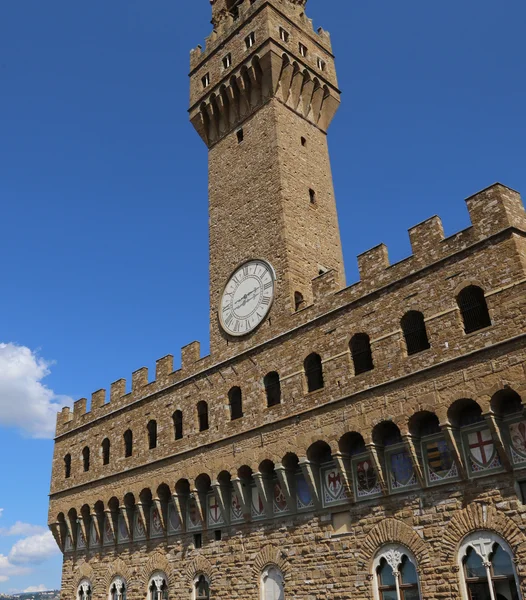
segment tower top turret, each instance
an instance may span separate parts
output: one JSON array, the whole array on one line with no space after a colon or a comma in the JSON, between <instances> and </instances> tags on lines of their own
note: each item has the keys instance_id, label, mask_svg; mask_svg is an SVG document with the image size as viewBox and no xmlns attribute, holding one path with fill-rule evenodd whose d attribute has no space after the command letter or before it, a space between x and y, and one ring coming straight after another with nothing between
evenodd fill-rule
<instances>
[{"instance_id":1,"label":"tower top turret","mask_svg":"<svg viewBox=\"0 0 526 600\"><path fill-rule=\"evenodd\" d=\"M215 29L220 24L226 21L239 19L240 7L246 4L253 4L254 2L250 0L210 0L210 4L212 5L212 23ZM282 0L282 2L303 10L308 0Z\"/></svg>"}]
</instances>

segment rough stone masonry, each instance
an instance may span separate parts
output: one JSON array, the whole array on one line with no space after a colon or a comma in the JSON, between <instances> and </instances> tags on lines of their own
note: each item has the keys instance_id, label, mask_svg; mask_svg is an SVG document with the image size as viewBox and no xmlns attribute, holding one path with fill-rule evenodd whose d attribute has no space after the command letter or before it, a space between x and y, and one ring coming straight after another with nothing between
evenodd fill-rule
<instances>
[{"instance_id":1,"label":"rough stone masonry","mask_svg":"<svg viewBox=\"0 0 526 600\"><path fill-rule=\"evenodd\" d=\"M208 598L407 600L517 600L526 594L526 371L526 214L519 194L499 183L467 199L472 226L446 239L438 216L409 230L413 256L391 266L385 245L359 255L360 281L346 288L340 237L326 135L340 99L329 33L314 29L305 12L306 0L212 0L213 30L205 45L191 52L190 119L209 149L211 354L202 358L198 342L183 348L178 371L171 355L160 359L153 377L143 368L133 373L130 394L123 379L92 395L90 411L84 398L58 416L48 523L64 555L62 597L89 600ZM254 259L265 262L273 275L272 306L261 313L257 286L234 301L241 312L254 304L245 335L228 335L220 318L240 270L256 281L258 270L249 266Z\"/></svg>"}]
</instances>

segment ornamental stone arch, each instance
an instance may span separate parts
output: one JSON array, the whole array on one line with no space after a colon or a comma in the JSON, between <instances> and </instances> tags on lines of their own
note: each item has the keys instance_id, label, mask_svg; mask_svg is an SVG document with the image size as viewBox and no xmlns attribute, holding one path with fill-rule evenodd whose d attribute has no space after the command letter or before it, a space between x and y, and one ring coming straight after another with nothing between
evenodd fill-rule
<instances>
[{"instance_id":1,"label":"ornamental stone arch","mask_svg":"<svg viewBox=\"0 0 526 600\"><path fill-rule=\"evenodd\" d=\"M121 577L125 582L129 590L133 583L132 579L133 575L131 570L126 565L122 559L118 558L111 563L101 579L101 586L103 586L103 591L108 595L110 588L110 586L116 577Z\"/></svg>"},{"instance_id":2,"label":"ornamental stone arch","mask_svg":"<svg viewBox=\"0 0 526 600\"><path fill-rule=\"evenodd\" d=\"M186 581L190 589L192 589L196 578L200 575L204 575L208 580L210 585L213 585L215 577L214 569L211 563L205 557L198 555L190 562L185 571Z\"/></svg>"},{"instance_id":3,"label":"ornamental stone arch","mask_svg":"<svg viewBox=\"0 0 526 600\"><path fill-rule=\"evenodd\" d=\"M290 566L284 551L271 545L266 545L255 557L252 569L256 581L258 581L266 567L272 566L276 566L281 572L285 581L289 578L290 572Z\"/></svg>"},{"instance_id":4,"label":"ornamental stone arch","mask_svg":"<svg viewBox=\"0 0 526 600\"><path fill-rule=\"evenodd\" d=\"M167 583L170 588L171 582L172 584L171 569L170 564L165 554L157 551L151 556L145 564L141 572L138 583L142 591L146 589L153 574L157 572L161 572L165 574L167 578Z\"/></svg>"},{"instance_id":5,"label":"ornamental stone arch","mask_svg":"<svg viewBox=\"0 0 526 600\"><path fill-rule=\"evenodd\" d=\"M75 592L83 580L89 580L93 586L94 575L94 571L90 564L84 561L79 567L76 575L75 584Z\"/></svg>"},{"instance_id":6,"label":"ornamental stone arch","mask_svg":"<svg viewBox=\"0 0 526 600\"><path fill-rule=\"evenodd\" d=\"M416 532L402 521L392 518L387 518L373 528L367 535L363 543L358 562L366 566L368 574L370 574L375 556L383 546L397 544L404 546L411 551L418 563L417 567L419 572L422 573L426 567L430 566L431 561L428 548L426 544Z\"/></svg>"},{"instance_id":7,"label":"ornamental stone arch","mask_svg":"<svg viewBox=\"0 0 526 600\"><path fill-rule=\"evenodd\" d=\"M461 543L466 536L478 530L489 531L495 533L508 543L515 556L524 564L526 560L526 537L515 523L501 511L495 507L479 503L473 503L454 516L444 530L442 537L440 557L442 564L456 564L456 555Z\"/></svg>"}]
</instances>

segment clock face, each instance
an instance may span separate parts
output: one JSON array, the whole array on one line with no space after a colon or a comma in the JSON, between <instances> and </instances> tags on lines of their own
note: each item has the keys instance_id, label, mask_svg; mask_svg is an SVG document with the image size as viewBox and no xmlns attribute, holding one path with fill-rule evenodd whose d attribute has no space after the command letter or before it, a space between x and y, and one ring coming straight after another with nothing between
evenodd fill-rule
<instances>
[{"instance_id":1,"label":"clock face","mask_svg":"<svg viewBox=\"0 0 526 600\"><path fill-rule=\"evenodd\" d=\"M226 332L233 336L243 336L254 330L266 317L271 307L274 298L275 288L275 273L270 264L261 260L252 260L239 267L229 280L223 292L219 313L221 325Z\"/></svg>"}]
</instances>

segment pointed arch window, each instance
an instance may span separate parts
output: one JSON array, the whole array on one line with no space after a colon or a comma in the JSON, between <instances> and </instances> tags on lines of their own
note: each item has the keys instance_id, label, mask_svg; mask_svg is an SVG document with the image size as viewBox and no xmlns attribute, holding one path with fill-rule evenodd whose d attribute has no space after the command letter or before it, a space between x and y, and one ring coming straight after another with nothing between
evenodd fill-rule
<instances>
[{"instance_id":1,"label":"pointed arch window","mask_svg":"<svg viewBox=\"0 0 526 600\"><path fill-rule=\"evenodd\" d=\"M197 411L199 431L205 431L209 429L209 425L208 404L204 401L200 401L197 406Z\"/></svg>"},{"instance_id":2,"label":"pointed arch window","mask_svg":"<svg viewBox=\"0 0 526 600\"><path fill-rule=\"evenodd\" d=\"M324 384L323 367L321 358L318 354L314 353L305 358L304 367L308 392L312 392L323 388Z\"/></svg>"},{"instance_id":3,"label":"pointed arch window","mask_svg":"<svg viewBox=\"0 0 526 600\"><path fill-rule=\"evenodd\" d=\"M169 596L168 580L164 573L155 573L151 578L149 583L148 590L148 600L168 600Z\"/></svg>"},{"instance_id":4,"label":"pointed arch window","mask_svg":"<svg viewBox=\"0 0 526 600\"><path fill-rule=\"evenodd\" d=\"M64 457L64 460L65 478L68 479L71 477L71 456L72 455L68 454Z\"/></svg>"},{"instance_id":5,"label":"pointed arch window","mask_svg":"<svg viewBox=\"0 0 526 600\"><path fill-rule=\"evenodd\" d=\"M374 562L375 591L375 600L421 600L416 560L412 554L407 548L393 544L385 547L379 552Z\"/></svg>"},{"instance_id":6,"label":"pointed arch window","mask_svg":"<svg viewBox=\"0 0 526 600\"><path fill-rule=\"evenodd\" d=\"M127 589L126 582L120 577L116 577L112 582L110 586L109 600L127 600Z\"/></svg>"},{"instance_id":7,"label":"pointed arch window","mask_svg":"<svg viewBox=\"0 0 526 600\"><path fill-rule=\"evenodd\" d=\"M240 388L236 386L231 389L228 394L230 410L231 419L232 421L237 420L243 417L242 392Z\"/></svg>"},{"instance_id":8,"label":"pointed arch window","mask_svg":"<svg viewBox=\"0 0 526 600\"><path fill-rule=\"evenodd\" d=\"M174 433L175 440L179 440L183 438L183 414L181 410L176 410L173 415Z\"/></svg>"},{"instance_id":9,"label":"pointed arch window","mask_svg":"<svg viewBox=\"0 0 526 600\"><path fill-rule=\"evenodd\" d=\"M110 450L111 446L109 438L105 438L102 443L102 451L103 465L108 465L110 461Z\"/></svg>"},{"instance_id":10,"label":"pointed arch window","mask_svg":"<svg viewBox=\"0 0 526 600\"><path fill-rule=\"evenodd\" d=\"M81 581L77 590L77 600L92 600L92 586L91 581L85 579Z\"/></svg>"},{"instance_id":11,"label":"pointed arch window","mask_svg":"<svg viewBox=\"0 0 526 600\"><path fill-rule=\"evenodd\" d=\"M152 450L157 448L158 438L158 432L157 423L155 420L151 420L147 425L148 433L149 449Z\"/></svg>"},{"instance_id":12,"label":"pointed arch window","mask_svg":"<svg viewBox=\"0 0 526 600\"><path fill-rule=\"evenodd\" d=\"M491 326L491 320L484 292L479 286L468 286L461 291L457 297L457 302L460 310L464 325L464 330L466 334Z\"/></svg>"},{"instance_id":13,"label":"pointed arch window","mask_svg":"<svg viewBox=\"0 0 526 600\"><path fill-rule=\"evenodd\" d=\"M282 572L275 566L271 565L263 571L261 579L261 600L285 600L284 587L284 581Z\"/></svg>"},{"instance_id":14,"label":"pointed arch window","mask_svg":"<svg viewBox=\"0 0 526 600\"><path fill-rule=\"evenodd\" d=\"M519 584L513 560L513 553L506 542L491 532L480 531L470 534L462 543L459 554L459 560L462 577L462 591L464 600L520 600Z\"/></svg>"},{"instance_id":15,"label":"pointed arch window","mask_svg":"<svg viewBox=\"0 0 526 600\"><path fill-rule=\"evenodd\" d=\"M264 379L264 385L266 394L267 402L267 407L275 406L281 404L281 388L280 377L277 372L271 372L266 375Z\"/></svg>"},{"instance_id":16,"label":"pointed arch window","mask_svg":"<svg viewBox=\"0 0 526 600\"><path fill-rule=\"evenodd\" d=\"M89 472L90 468L90 451L89 447L85 447L82 452L83 460L83 464L84 472Z\"/></svg>"},{"instance_id":17,"label":"pointed arch window","mask_svg":"<svg viewBox=\"0 0 526 600\"><path fill-rule=\"evenodd\" d=\"M420 312L416 311L410 311L404 315L401 321L401 325L406 343L407 353L409 355L413 355L424 351L430 348L430 345L427 332L424 315Z\"/></svg>"},{"instance_id":18,"label":"pointed arch window","mask_svg":"<svg viewBox=\"0 0 526 600\"><path fill-rule=\"evenodd\" d=\"M123 438L124 438L125 453L125 457L128 458L132 456L133 452L133 434L131 430L127 430L124 434Z\"/></svg>"},{"instance_id":19,"label":"pointed arch window","mask_svg":"<svg viewBox=\"0 0 526 600\"><path fill-rule=\"evenodd\" d=\"M354 366L355 375L359 375L366 372L373 370L374 366L373 361L370 339L368 335L364 333L358 333L353 336L350 342L350 348Z\"/></svg>"},{"instance_id":20,"label":"pointed arch window","mask_svg":"<svg viewBox=\"0 0 526 600\"><path fill-rule=\"evenodd\" d=\"M201 574L195 579L194 584L194 600L210 600L210 583L208 579L205 575Z\"/></svg>"}]
</instances>

